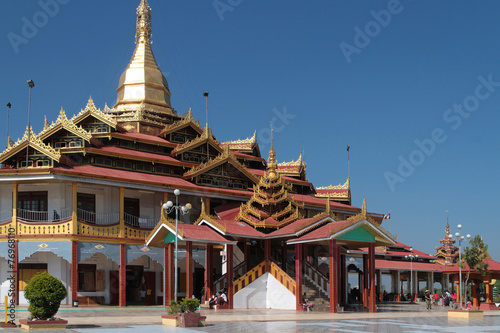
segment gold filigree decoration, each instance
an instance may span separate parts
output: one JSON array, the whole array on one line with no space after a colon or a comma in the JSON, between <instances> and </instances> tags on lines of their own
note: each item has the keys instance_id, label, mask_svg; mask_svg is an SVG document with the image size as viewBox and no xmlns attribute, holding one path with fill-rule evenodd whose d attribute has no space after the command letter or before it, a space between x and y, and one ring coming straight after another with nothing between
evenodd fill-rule
<instances>
[{"instance_id":1,"label":"gold filigree decoration","mask_svg":"<svg viewBox=\"0 0 500 333\"><path fill-rule=\"evenodd\" d=\"M29 145L43 154L56 161L59 162L61 158L61 154L55 149L50 146L43 143L37 135L33 132L31 126L28 131L28 127L22 139L17 141L17 142L0 154L0 162L4 162L5 158L25 147L28 141L28 135L29 137Z\"/></svg>"},{"instance_id":2,"label":"gold filigree decoration","mask_svg":"<svg viewBox=\"0 0 500 333\"><path fill-rule=\"evenodd\" d=\"M247 144L252 144L257 142L256 135L257 135L256 131L255 131L252 137L247 138L245 139L241 139L230 141L223 142L220 144L224 145L228 145Z\"/></svg>"},{"instance_id":3,"label":"gold filigree decoration","mask_svg":"<svg viewBox=\"0 0 500 333\"><path fill-rule=\"evenodd\" d=\"M283 166L306 166L306 164L304 160L303 161L303 157L302 153L301 153L296 161L284 162L278 163L278 167Z\"/></svg>"},{"instance_id":4,"label":"gold filigree decoration","mask_svg":"<svg viewBox=\"0 0 500 333\"><path fill-rule=\"evenodd\" d=\"M221 231L226 232L226 227L217 222L217 217L207 214L204 200L201 197L201 210L200 215L196 221L195 221L194 225L199 225L203 219L204 220L205 220Z\"/></svg>"},{"instance_id":5,"label":"gold filigree decoration","mask_svg":"<svg viewBox=\"0 0 500 333\"><path fill-rule=\"evenodd\" d=\"M91 97L89 97L86 107L80 111L77 115L73 116L70 120L75 124L79 123L83 119L90 115L94 117L100 121L110 126L116 130L117 123L110 114L105 113L99 109L97 109Z\"/></svg>"},{"instance_id":6,"label":"gold filigree decoration","mask_svg":"<svg viewBox=\"0 0 500 333\"><path fill-rule=\"evenodd\" d=\"M335 186L332 185L320 187L315 188L318 190L326 190L335 189L333 190L342 189L349 189L350 187L350 180L348 177L346 181L344 184L335 185Z\"/></svg>"}]
</instances>

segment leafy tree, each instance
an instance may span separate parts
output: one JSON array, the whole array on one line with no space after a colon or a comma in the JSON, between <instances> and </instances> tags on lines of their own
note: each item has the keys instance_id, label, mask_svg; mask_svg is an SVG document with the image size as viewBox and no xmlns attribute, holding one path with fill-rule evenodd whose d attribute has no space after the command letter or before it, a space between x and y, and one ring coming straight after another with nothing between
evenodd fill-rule
<instances>
[{"instance_id":1,"label":"leafy tree","mask_svg":"<svg viewBox=\"0 0 500 333\"><path fill-rule=\"evenodd\" d=\"M24 296L29 302L28 312L29 311L33 319L46 320L52 318L57 312L60 306L61 301L67 296L67 291L61 281L45 272L36 274L32 279L30 279L24 290Z\"/></svg>"},{"instance_id":2,"label":"leafy tree","mask_svg":"<svg viewBox=\"0 0 500 333\"><path fill-rule=\"evenodd\" d=\"M462 256L462 262L458 264L463 268L465 262L468 266L467 278L465 282L467 287L471 271L472 270L483 277L489 273L488 268L488 264L486 261L488 254L487 252L488 246L484 244L482 236L477 235L470 239L469 246L466 247ZM467 299L467 296L464 298Z\"/></svg>"},{"instance_id":3,"label":"leafy tree","mask_svg":"<svg viewBox=\"0 0 500 333\"><path fill-rule=\"evenodd\" d=\"M488 275L488 264L486 260L488 256L487 251L488 247L483 241L482 236L476 235L469 241L470 247L468 245L464 250L462 258L462 266L465 262L469 267L469 274L471 269L475 270L476 273L482 276Z\"/></svg>"}]
</instances>

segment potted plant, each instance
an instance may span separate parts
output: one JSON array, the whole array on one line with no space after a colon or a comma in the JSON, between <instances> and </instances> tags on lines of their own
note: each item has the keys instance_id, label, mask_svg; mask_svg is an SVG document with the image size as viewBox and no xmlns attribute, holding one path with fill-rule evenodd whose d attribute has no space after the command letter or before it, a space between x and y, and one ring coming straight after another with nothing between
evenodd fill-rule
<instances>
[{"instance_id":1,"label":"potted plant","mask_svg":"<svg viewBox=\"0 0 500 333\"><path fill-rule=\"evenodd\" d=\"M57 319L54 316L58 311L62 300L67 296L67 291L61 281L45 272L37 274L29 281L24 290L24 297L28 300L29 304L28 310L31 315L28 319L20 319L21 327L27 329L66 329L67 320Z\"/></svg>"},{"instance_id":2,"label":"potted plant","mask_svg":"<svg viewBox=\"0 0 500 333\"><path fill-rule=\"evenodd\" d=\"M192 327L205 326L205 316L201 316L199 312L196 312L201 302L198 299L184 298L181 302L171 301L170 305L167 308L167 315L162 315L162 322L164 325L186 327Z\"/></svg>"}]
</instances>

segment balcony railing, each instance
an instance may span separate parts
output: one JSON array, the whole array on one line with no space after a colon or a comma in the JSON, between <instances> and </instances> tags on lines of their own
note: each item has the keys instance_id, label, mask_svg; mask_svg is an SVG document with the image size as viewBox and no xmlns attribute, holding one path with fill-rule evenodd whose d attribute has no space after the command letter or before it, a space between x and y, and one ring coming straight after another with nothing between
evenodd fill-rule
<instances>
[{"instance_id":1,"label":"balcony railing","mask_svg":"<svg viewBox=\"0 0 500 333\"><path fill-rule=\"evenodd\" d=\"M115 224L119 223L119 213L97 213L88 211L81 209L77 209L77 215L78 219L85 222L94 224L99 225L108 225Z\"/></svg>"},{"instance_id":2,"label":"balcony railing","mask_svg":"<svg viewBox=\"0 0 500 333\"><path fill-rule=\"evenodd\" d=\"M22 221L27 222L58 222L66 220L71 218L72 212L71 208L65 208L59 211L53 209L53 212L43 211L36 211L21 209L17 209L17 218Z\"/></svg>"},{"instance_id":3,"label":"balcony railing","mask_svg":"<svg viewBox=\"0 0 500 333\"><path fill-rule=\"evenodd\" d=\"M34 211L22 209L17 209L17 216L20 221L27 222L61 222L72 218L72 208L66 208L59 211L54 210L53 212L41 211ZM88 223L98 225L109 225L118 224L120 215L119 213L96 213L77 208L77 216L78 220ZM153 229L157 224L160 218L143 218L124 213L125 224L130 225L128 226L144 229ZM0 223L6 222L12 219L12 211L0 211Z\"/></svg>"},{"instance_id":4,"label":"balcony railing","mask_svg":"<svg viewBox=\"0 0 500 333\"><path fill-rule=\"evenodd\" d=\"M124 218L125 224L126 224L133 227L137 227L143 229L153 229L157 224L159 220L159 217L158 219L154 218L145 218L137 217L127 213L124 213Z\"/></svg>"}]
</instances>

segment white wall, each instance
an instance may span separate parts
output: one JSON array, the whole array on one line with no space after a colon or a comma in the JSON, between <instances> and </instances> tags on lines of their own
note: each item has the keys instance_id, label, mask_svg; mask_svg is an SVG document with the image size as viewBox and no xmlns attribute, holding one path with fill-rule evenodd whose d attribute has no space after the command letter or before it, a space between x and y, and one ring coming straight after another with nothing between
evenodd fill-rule
<instances>
[{"instance_id":1,"label":"white wall","mask_svg":"<svg viewBox=\"0 0 500 333\"><path fill-rule=\"evenodd\" d=\"M71 291L70 288L70 265L67 261L51 252L37 252L25 259L19 262L22 263L47 263L47 270L49 274L59 279L67 289L68 295L60 304L70 304L70 299L69 301ZM19 305L27 305L28 301L24 297L24 291L19 291Z\"/></svg>"},{"instance_id":2,"label":"white wall","mask_svg":"<svg viewBox=\"0 0 500 333\"><path fill-rule=\"evenodd\" d=\"M269 273L266 273L235 294L233 298L235 309L239 308L242 309L251 308L262 309L264 308L269 309L296 310L296 297Z\"/></svg>"},{"instance_id":3,"label":"white wall","mask_svg":"<svg viewBox=\"0 0 500 333\"><path fill-rule=\"evenodd\" d=\"M0 211L10 210L11 212L12 208L12 192L13 188L12 184L4 184L0 185L0 199L1 197L0 204Z\"/></svg>"}]
</instances>

